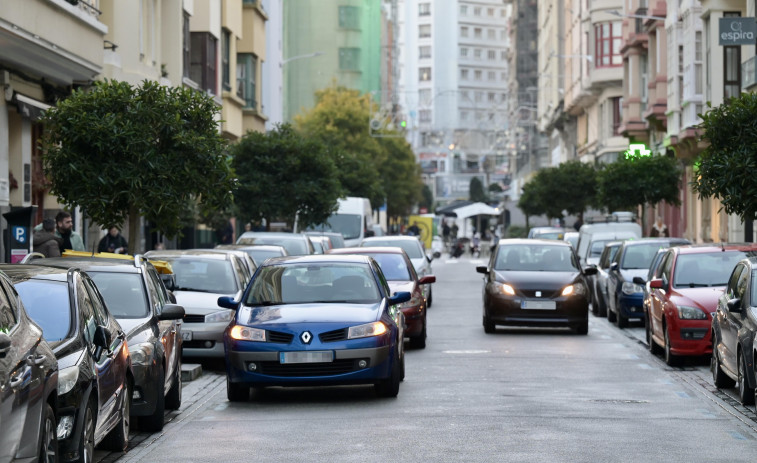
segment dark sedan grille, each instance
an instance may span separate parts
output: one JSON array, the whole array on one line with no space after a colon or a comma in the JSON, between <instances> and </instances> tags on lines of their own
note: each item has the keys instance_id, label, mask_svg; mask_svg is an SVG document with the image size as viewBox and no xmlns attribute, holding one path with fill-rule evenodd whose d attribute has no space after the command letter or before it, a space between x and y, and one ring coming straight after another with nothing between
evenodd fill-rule
<instances>
[{"instance_id":1,"label":"dark sedan grille","mask_svg":"<svg viewBox=\"0 0 757 463\"><path fill-rule=\"evenodd\" d=\"M184 322L189 323L204 323L205 321L205 316L203 315L196 315L186 314L183 319Z\"/></svg>"},{"instance_id":2,"label":"dark sedan grille","mask_svg":"<svg viewBox=\"0 0 757 463\"><path fill-rule=\"evenodd\" d=\"M526 298L537 298L550 299L559 296L559 292L554 292L550 290L541 290L541 296L537 297L536 294L536 290L522 290L520 291Z\"/></svg>"},{"instance_id":3,"label":"dark sedan grille","mask_svg":"<svg viewBox=\"0 0 757 463\"><path fill-rule=\"evenodd\" d=\"M348 335L348 328L342 328L344 329L335 330L319 334L320 341L324 343L329 342L335 342L339 341L346 340Z\"/></svg>"},{"instance_id":4,"label":"dark sedan grille","mask_svg":"<svg viewBox=\"0 0 757 463\"><path fill-rule=\"evenodd\" d=\"M294 337L294 334L275 331L266 330L266 340L271 343L275 343L290 344Z\"/></svg>"},{"instance_id":5,"label":"dark sedan grille","mask_svg":"<svg viewBox=\"0 0 757 463\"><path fill-rule=\"evenodd\" d=\"M343 359L327 363L310 363L288 364L282 364L278 362L259 362L260 373L265 375L291 377L310 377L327 376L343 374L358 370L357 361L353 359Z\"/></svg>"}]
</instances>

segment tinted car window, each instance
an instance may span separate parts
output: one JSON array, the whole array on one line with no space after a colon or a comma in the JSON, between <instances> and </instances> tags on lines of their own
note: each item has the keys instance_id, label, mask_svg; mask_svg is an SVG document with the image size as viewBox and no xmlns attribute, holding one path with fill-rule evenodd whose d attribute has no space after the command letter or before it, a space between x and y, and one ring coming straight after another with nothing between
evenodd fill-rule
<instances>
[{"instance_id":1,"label":"tinted car window","mask_svg":"<svg viewBox=\"0 0 757 463\"><path fill-rule=\"evenodd\" d=\"M657 252L661 247L660 243L649 243L647 244L638 244L626 247L620 267L624 269L648 269Z\"/></svg>"},{"instance_id":2,"label":"tinted car window","mask_svg":"<svg viewBox=\"0 0 757 463\"><path fill-rule=\"evenodd\" d=\"M425 257L419 242L413 238L408 240L372 240L364 242L361 246L395 247L401 247L411 259L416 259Z\"/></svg>"},{"instance_id":3,"label":"tinted car window","mask_svg":"<svg viewBox=\"0 0 757 463\"><path fill-rule=\"evenodd\" d=\"M30 280L26 280L15 285L28 314L43 330L44 337L50 342L63 340L68 337L72 327L72 316L69 301L68 285L64 282Z\"/></svg>"},{"instance_id":4,"label":"tinted car window","mask_svg":"<svg viewBox=\"0 0 757 463\"><path fill-rule=\"evenodd\" d=\"M750 305L753 306L757 306L757 270L753 270L751 274L751 286L750 290L751 296L751 301Z\"/></svg>"},{"instance_id":5,"label":"tinted car window","mask_svg":"<svg viewBox=\"0 0 757 463\"><path fill-rule=\"evenodd\" d=\"M575 271L579 268L573 258L571 247L565 246L533 245L509 245L500 247L495 264L495 270L552 271Z\"/></svg>"},{"instance_id":6,"label":"tinted car window","mask_svg":"<svg viewBox=\"0 0 757 463\"><path fill-rule=\"evenodd\" d=\"M173 272L175 275L177 290L219 293L235 293L237 289L232 267L227 260L192 258L187 257L178 259L164 258L161 260L166 260L171 262Z\"/></svg>"},{"instance_id":7,"label":"tinted car window","mask_svg":"<svg viewBox=\"0 0 757 463\"><path fill-rule=\"evenodd\" d=\"M92 278L99 289L111 314L117 318L143 318L148 316L149 310L147 301L145 297L141 274L109 273L89 272L90 277Z\"/></svg>"},{"instance_id":8,"label":"tinted car window","mask_svg":"<svg viewBox=\"0 0 757 463\"><path fill-rule=\"evenodd\" d=\"M252 237L243 237L238 240L237 244L254 245L278 245L284 247L287 251L289 255L306 255L310 253L305 240L301 236L294 235L291 237L283 237L279 236L273 237L256 236Z\"/></svg>"},{"instance_id":9,"label":"tinted car window","mask_svg":"<svg viewBox=\"0 0 757 463\"><path fill-rule=\"evenodd\" d=\"M722 286L725 286L732 271L738 261L745 257L745 253L740 251L723 251L723 252L689 254L682 254L678 256L674 278L674 287Z\"/></svg>"},{"instance_id":10,"label":"tinted car window","mask_svg":"<svg viewBox=\"0 0 757 463\"><path fill-rule=\"evenodd\" d=\"M735 298L736 290L738 282L742 272L744 271L744 267L741 265L737 265L730 277L726 288L725 293L728 299L732 299Z\"/></svg>"},{"instance_id":11,"label":"tinted car window","mask_svg":"<svg viewBox=\"0 0 757 463\"><path fill-rule=\"evenodd\" d=\"M327 231L333 231L340 232L347 239L355 239L360 237L361 227L361 216L356 214L348 214L341 213L330 216L327 223L309 228L310 230Z\"/></svg>"},{"instance_id":12,"label":"tinted car window","mask_svg":"<svg viewBox=\"0 0 757 463\"><path fill-rule=\"evenodd\" d=\"M402 280L406 281L413 280L409 273L407 264L402 255L398 254L388 254L378 253L370 256L378 263L384 275L387 280Z\"/></svg>"}]
</instances>

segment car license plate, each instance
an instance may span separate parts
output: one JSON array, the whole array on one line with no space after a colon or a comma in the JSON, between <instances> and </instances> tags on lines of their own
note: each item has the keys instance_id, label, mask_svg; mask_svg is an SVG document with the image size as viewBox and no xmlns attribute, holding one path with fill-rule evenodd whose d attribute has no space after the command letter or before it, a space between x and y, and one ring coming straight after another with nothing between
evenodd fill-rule
<instances>
[{"instance_id":1,"label":"car license plate","mask_svg":"<svg viewBox=\"0 0 757 463\"><path fill-rule=\"evenodd\" d=\"M280 363L284 364L297 363L322 363L333 362L334 354L333 356L333 351L303 351L299 352L280 352Z\"/></svg>"},{"instance_id":2,"label":"car license plate","mask_svg":"<svg viewBox=\"0 0 757 463\"><path fill-rule=\"evenodd\" d=\"M181 333L183 342L184 341L192 341L193 337L193 335L192 331L186 330L182 330Z\"/></svg>"},{"instance_id":3,"label":"car license plate","mask_svg":"<svg viewBox=\"0 0 757 463\"><path fill-rule=\"evenodd\" d=\"M521 301L521 309L542 310L556 310L556 301L542 301L526 300Z\"/></svg>"}]
</instances>

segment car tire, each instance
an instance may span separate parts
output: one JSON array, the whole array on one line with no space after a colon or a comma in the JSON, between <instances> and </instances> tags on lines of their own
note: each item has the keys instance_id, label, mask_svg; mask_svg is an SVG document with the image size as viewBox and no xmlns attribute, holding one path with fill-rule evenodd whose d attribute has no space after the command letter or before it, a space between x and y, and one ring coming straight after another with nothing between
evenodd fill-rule
<instances>
[{"instance_id":1,"label":"car tire","mask_svg":"<svg viewBox=\"0 0 757 463\"><path fill-rule=\"evenodd\" d=\"M495 331L495 323L489 318L485 316L483 318L483 325L485 333L490 334L494 333Z\"/></svg>"},{"instance_id":2,"label":"car tire","mask_svg":"<svg viewBox=\"0 0 757 463\"><path fill-rule=\"evenodd\" d=\"M93 461L94 456L95 440L96 412L96 401L91 397L84 411L83 418L82 431L78 448L78 453L81 461L89 462Z\"/></svg>"},{"instance_id":3,"label":"car tire","mask_svg":"<svg viewBox=\"0 0 757 463\"><path fill-rule=\"evenodd\" d=\"M125 395L122 401L120 413L121 416L115 428L111 430L101 443L100 448L116 452L124 452L128 446L130 426L130 412L132 388L127 378L125 386Z\"/></svg>"},{"instance_id":4,"label":"car tire","mask_svg":"<svg viewBox=\"0 0 757 463\"><path fill-rule=\"evenodd\" d=\"M619 311L616 318L617 320L617 326L622 329L628 327L629 323L629 319L623 314Z\"/></svg>"},{"instance_id":5,"label":"car tire","mask_svg":"<svg viewBox=\"0 0 757 463\"><path fill-rule=\"evenodd\" d=\"M422 330L421 334L415 337L410 337L410 347L418 349L425 349L426 345L427 329L426 319L424 318Z\"/></svg>"},{"instance_id":6,"label":"car tire","mask_svg":"<svg viewBox=\"0 0 757 463\"><path fill-rule=\"evenodd\" d=\"M666 326L665 333L664 360L668 366L679 366L681 363L681 357L672 353L670 342L669 332Z\"/></svg>"},{"instance_id":7,"label":"car tire","mask_svg":"<svg viewBox=\"0 0 757 463\"><path fill-rule=\"evenodd\" d=\"M617 318L615 311L614 313L608 306L607 311L607 318L608 322L615 323Z\"/></svg>"},{"instance_id":8,"label":"car tire","mask_svg":"<svg viewBox=\"0 0 757 463\"><path fill-rule=\"evenodd\" d=\"M182 397L182 391L181 366L181 362L179 358L174 377L173 385L166 395L165 404L165 408L171 410L177 410L181 407Z\"/></svg>"},{"instance_id":9,"label":"car tire","mask_svg":"<svg viewBox=\"0 0 757 463\"><path fill-rule=\"evenodd\" d=\"M161 366L157 381L158 390L156 396L156 402L154 412L150 415L139 417L139 426L141 430L152 432L157 432L162 431L165 419L165 397L164 393L165 381L165 372Z\"/></svg>"},{"instance_id":10,"label":"car tire","mask_svg":"<svg viewBox=\"0 0 757 463\"><path fill-rule=\"evenodd\" d=\"M588 318L578 324L575 328L576 334L581 335L587 335L588 333L589 326L589 322Z\"/></svg>"},{"instance_id":11,"label":"car tire","mask_svg":"<svg viewBox=\"0 0 757 463\"><path fill-rule=\"evenodd\" d=\"M58 450L57 431L57 427L55 414L51 405L45 402L45 412L40 435L39 461L45 463L57 463L59 459Z\"/></svg>"},{"instance_id":12,"label":"car tire","mask_svg":"<svg viewBox=\"0 0 757 463\"><path fill-rule=\"evenodd\" d=\"M741 355L738 366L739 379L738 380L738 386L739 398L742 404L746 406L754 404L755 394L755 389L750 387L746 383L746 367L745 362L744 355Z\"/></svg>"},{"instance_id":13,"label":"car tire","mask_svg":"<svg viewBox=\"0 0 757 463\"><path fill-rule=\"evenodd\" d=\"M231 402L241 402L249 400L250 391L250 387L246 385L242 384L236 383L231 382L227 374L227 399Z\"/></svg>"},{"instance_id":14,"label":"car tire","mask_svg":"<svg viewBox=\"0 0 757 463\"><path fill-rule=\"evenodd\" d=\"M649 325L648 315L645 319L645 337L647 342L647 346L650 353L654 355L658 355L662 354L662 350L660 346L656 343L652 337L651 331L651 327Z\"/></svg>"},{"instance_id":15,"label":"car tire","mask_svg":"<svg viewBox=\"0 0 757 463\"><path fill-rule=\"evenodd\" d=\"M391 372L388 378L379 381L374 384L374 389L379 397L389 398L396 397L398 394L401 380L401 360L397 352L400 345L396 343Z\"/></svg>"},{"instance_id":16,"label":"car tire","mask_svg":"<svg viewBox=\"0 0 757 463\"><path fill-rule=\"evenodd\" d=\"M715 386L719 389L724 389L731 388L735 386L735 381L726 374L722 369L722 368L717 351L717 348L713 348L713 351L711 359L711 370L713 378L713 382Z\"/></svg>"}]
</instances>

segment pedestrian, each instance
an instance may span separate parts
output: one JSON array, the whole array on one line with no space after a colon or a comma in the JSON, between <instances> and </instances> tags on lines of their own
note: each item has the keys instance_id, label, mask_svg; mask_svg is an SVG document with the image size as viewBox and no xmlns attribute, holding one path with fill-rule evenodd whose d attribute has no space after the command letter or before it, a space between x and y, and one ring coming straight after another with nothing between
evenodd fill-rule
<instances>
[{"instance_id":1,"label":"pedestrian","mask_svg":"<svg viewBox=\"0 0 757 463\"><path fill-rule=\"evenodd\" d=\"M100 241L98 247L98 252L106 252L120 254L124 254L127 252L128 246L127 240L121 235L119 229L115 226L109 227L108 232Z\"/></svg>"},{"instance_id":2,"label":"pedestrian","mask_svg":"<svg viewBox=\"0 0 757 463\"><path fill-rule=\"evenodd\" d=\"M408 233L414 236L419 236L420 234L420 229L418 226L417 221L414 221L412 226L408 227Z\"/></svg>"},{"instance_id":3,"label":"pedestrian","mask_svg":"<svg viewBox=\"0 0 757 463\"><path fill-rule=\"evenodd\" d=\"M667 227L660 216L657 216L657 218L651 229L649 236L654 237L669 237L669 232Z\"/></svg>"},{"instance_id":4,"label":"pedestrian","mask_svg":"<svg viewBox=\"0 0 757 463\"><path fill-rule=\"evenodd\" d=\"M63 239L55 235L55 220L51 218L47 218L43 220L42 229L34 232L33 237L34 246L33 247L33 252L38 252L42 254L46 257L60 257L61 255L60 247Z\"/></svg>"},{"instance_id":5,"label":"pedestrian","mask_svg":"<svg viewBox=\"0 0 757 463\"><path fill-rule=\"evenodd\" d=\"M452 239L456 239L458 234L458 227L455 221L453 224L450 231L451 235L450 235Z\"/></svg>"},{"instance_id":6,"label":"pedestrian","mask_svg":"<svg viewBox=\"0 0 757 463\"><path fill-rule=\"evenodd\" d=\"M77 251L86 251L82 238L77 232L73 231L73 221L70 213L61 210L55 217L56 228L55 233L56 236L62 239L62 243L60 246L60 251L62 254L64 250L69 249ZM34 229L35 232L43 229L43 224L38 224Z\"/></svg>"},{"instance_id":7,"label":"pedestrian","mask_svg":"<svg viewBox=\"0 0 757 463\"><path fill-rule=\"evenodd\" d=\"M446 246L448 244L450 236L450 228L446 221L443 220L442 225L442 232L443 240Z\"/></svg>"}]
</instances>

